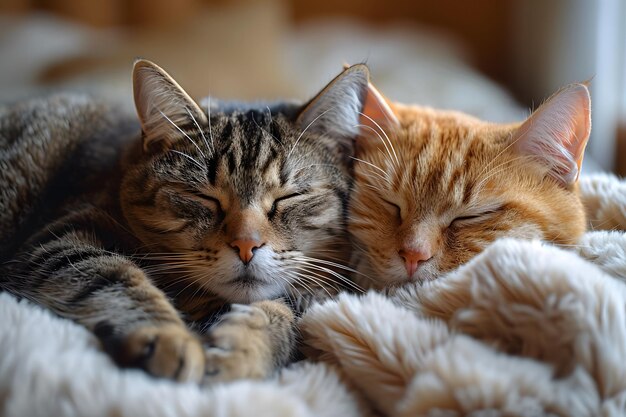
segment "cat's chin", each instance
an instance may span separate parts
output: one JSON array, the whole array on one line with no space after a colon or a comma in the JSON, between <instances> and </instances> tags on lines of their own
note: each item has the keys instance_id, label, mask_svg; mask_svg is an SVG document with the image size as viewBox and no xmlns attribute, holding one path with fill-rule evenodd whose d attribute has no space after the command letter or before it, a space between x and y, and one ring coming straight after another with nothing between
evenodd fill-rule
<instances>
[{"instance_id":1,"label":"cat's chin","mask_svg":"<svg viewBox=\"0 0 626 417\"><path fill-rule=\"evenodd\" d=\"M250 303L267 299L272 299L281 296L284 292L283 288L275 283L271 284L257 280L252 280L245 278L237 279L228 284L224 285L219 291L221 296L230 302L235 303Z\"/></svg>"}]
</instances>

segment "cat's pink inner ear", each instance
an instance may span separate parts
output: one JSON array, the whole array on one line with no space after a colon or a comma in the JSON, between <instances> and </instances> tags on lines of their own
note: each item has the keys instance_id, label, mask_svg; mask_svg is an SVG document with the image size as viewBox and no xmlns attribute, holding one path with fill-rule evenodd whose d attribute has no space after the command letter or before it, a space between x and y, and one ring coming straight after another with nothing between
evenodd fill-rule
<instances>
[{"instance_id":1,"label":"cat's pink inner ear","mask_svg":"<svg viewBox=\"0 0 626 417\"><path fill-rule=\"evenodd\" d=\"M589 90L584 84L572 84L558 92L529 117L518 130L514 137L517 150L523 154L528 155L541 162L547 170L550 175L565 185L570 185L578 179L583 159L585 147L589 138L591 126L591 106Z\"/></svg>"},{"instance_id":2,"label":"cat's pink inner ear","mask_svg":"<svg viewBox=\"0 0 626 417\"><path fill-rule=\"evenodd\" d=\"M378 90L369 82L366 97L362 113L360 117L359 122L362 126L360 130L361 136L369 136L376 132L380 134L380 130L385 129L399 125L398 119L386 100Z\"/></svg>"}]
</instances>

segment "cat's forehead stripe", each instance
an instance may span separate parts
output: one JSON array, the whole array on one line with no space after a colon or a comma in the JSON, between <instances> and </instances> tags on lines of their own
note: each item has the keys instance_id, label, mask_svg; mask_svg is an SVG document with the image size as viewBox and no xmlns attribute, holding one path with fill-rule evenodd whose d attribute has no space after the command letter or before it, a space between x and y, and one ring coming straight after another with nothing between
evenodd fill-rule
<instances>
[{"instance_id":1,"label":"cat's forehead stripe","mask_svg":"<svg viewBox=\"0 0 626 417\"><path fill-rule=\"evenodd\" d=\"M263 191L274 186L282 186L288 181L289 171L285 166L283 142L284 138L284 129L280 124L280 118L273 119L266 114L257 112L248 112L234 115L228 118L219 138L222 143L219 151L221 158L227 162L221 166L227 171L208 176L218 178L213 181L232 183L240 194L242 204L249 204Z\"/></svg>"}]
</instances>

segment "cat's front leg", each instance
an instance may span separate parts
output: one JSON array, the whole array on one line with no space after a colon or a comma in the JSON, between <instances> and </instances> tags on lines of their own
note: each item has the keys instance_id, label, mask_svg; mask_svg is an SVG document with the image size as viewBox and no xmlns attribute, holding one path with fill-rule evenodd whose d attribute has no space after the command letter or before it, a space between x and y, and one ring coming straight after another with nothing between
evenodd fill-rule
<instances>
[{"instance_id":1,"label":"cat's front leg","mask_svg":"<svg viewBox=\"0 0 626 417\"><path fill-rule=\"evenodd\" d=\"M100 340L105 351L121 366L142 368L152 375L184 381L201 381L205 370L205 355L204 348L199 338L189 330L163 292L154 285L144 271L131 260L102 248L89 232L71 230L45 233L11 265L10 269L3 272L6 277L1 284L2 288L46 307L60 316L71 319L92 331Z\"/></svg>"},{"instance_id":2,"label":"cat's front leg","mask_svg":"<svg viewBox=\"0 0 626 417\"><path fill-rule=\"evenodd\" d=\"M206 382L227 381L244 378L262 379L270 375L278 368L287 363L295 346L295 316L289 307L282 301L262 301L247 305L234 304L230 312L225 314L210 330L207 336L209 347L207 351L207 368Z\"/></svg>"}]
</instances>

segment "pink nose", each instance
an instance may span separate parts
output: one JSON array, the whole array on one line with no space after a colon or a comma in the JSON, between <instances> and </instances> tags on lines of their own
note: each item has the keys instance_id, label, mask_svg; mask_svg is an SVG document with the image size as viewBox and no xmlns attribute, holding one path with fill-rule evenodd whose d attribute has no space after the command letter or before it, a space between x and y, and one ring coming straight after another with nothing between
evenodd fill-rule
<instances>
[{"instance_id":1,"label":"pink nose","mask_svg":"<svg viewBox=\"0 0 626 417\"><path fill-rule=\"evenodd\" d=\"M418 268L420 262L426 261L432 257L431 253L427 250L407 249L402 249L397 253L404 259L406 268L409 278L412 277Z\"/></svg>"},{"instance_id":2,"label":"pink nose","mask_svg":"<svg viewBox=\"0 0 626 417\"><path fill-rule=\"evenodd\" d=\"M230 243L230 246L238 249L238 253L241 260L246 264L250 262L254 255L254 250L264 245L264 243L259 240L251 239L237 239Z\"/></svg>"}]
</instances>

